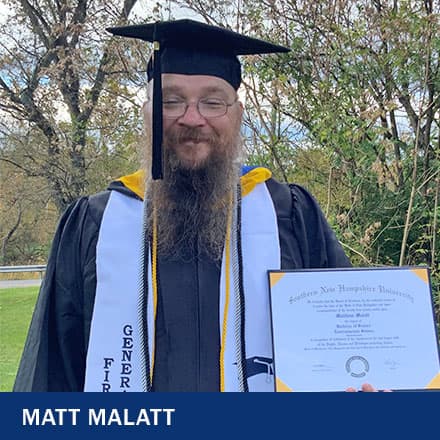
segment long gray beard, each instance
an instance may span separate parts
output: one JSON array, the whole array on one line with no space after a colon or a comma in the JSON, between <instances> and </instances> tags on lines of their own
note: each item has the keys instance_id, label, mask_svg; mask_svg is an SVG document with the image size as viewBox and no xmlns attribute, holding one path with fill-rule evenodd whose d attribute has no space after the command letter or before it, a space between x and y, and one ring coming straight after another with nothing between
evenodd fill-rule
<instances>
[{"instance_id":1,"label":"long gray beard","mask_svg":"<svg viewBox=\"0 0 440 440\"><path fill-rule=\"evenodd\" d=\"M164 164L164 180L150 183L149 199L157 214L158 242L158 255L171 259L191 260L202 255L210 258L215 261L220 262L222 257L230 205L230 196L236 189L239 179L239 167L235 162L235 157L213 157L200 169L182 169L174 153L168 149L165 153ZM148 220L151 231L153 218L151 209Z\"/></svg>"}]
</instances>

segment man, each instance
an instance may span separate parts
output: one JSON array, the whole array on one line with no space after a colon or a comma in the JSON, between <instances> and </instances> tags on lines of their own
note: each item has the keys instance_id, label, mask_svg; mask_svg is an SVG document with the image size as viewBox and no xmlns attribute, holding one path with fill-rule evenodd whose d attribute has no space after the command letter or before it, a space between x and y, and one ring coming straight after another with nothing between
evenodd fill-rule
<instances>
[{"instance_id":1,"label":"man","mask_svg":"<svg viewBox=\"0 0 440 440\"><path fill-rule=\"evenodd\" d=\"M266 168L241 167L240 129L243 107L236 94L241 80L238 54L280 52L288 49L215 27L187 20L111 29L115 34L161 42L149 67L150 99L144 106L146 127L153 146L151 179L147 171L116 180L105 192L78 200L62 217L56 235L15 384L15 391L273 391L272 353L267 279L267 270L348 266L349 262L314 199L302 187L277 183Z\"/></svg>"}]
</instances>

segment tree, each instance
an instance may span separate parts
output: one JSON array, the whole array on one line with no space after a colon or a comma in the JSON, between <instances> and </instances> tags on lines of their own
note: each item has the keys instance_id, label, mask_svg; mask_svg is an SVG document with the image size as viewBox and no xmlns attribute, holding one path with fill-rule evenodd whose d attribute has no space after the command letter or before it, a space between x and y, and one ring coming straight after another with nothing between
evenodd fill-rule
<instances>
[{"instance_id":1,"label":"tree","mask_svg":"<svg viewBox=\"0 0 440 440\"><path fill-rule=\"evenodd\" d=\"M57 211L54 205L50 201L50 195L45 182L41 177L35 177L31 179L20 169L11 163L3 162L0 175L0 265L45 262L48 249L57 217ZM26 149L26 145L20 142L25 138L10 139L4 141L3 150L8 151Z\"/></svg>"},{"instance_id":2,"label":"tree","mask_svg":"<svg viewBox=\"0 0 440 440\"><path fill-rule=\"evenodd\" d=\"M144 46L135 41L114 38L104 29L108 26L125 24L137 0L84 1L80 0L22 0L18 2L9 1L11 15L0 30L0 245L3 264L22 264L45 260L57 219L66 206L80 196L102 190L115 178L133 171L138 167L138 146L143 142L140 111L140 89L145 86L144 77L147 53Z\"/></svg>"},{"instance_id":3,"label":"tree","mask_svg":"<svg viewBox=\"0 0 440 440\"><path fill-rule=\"evenodd\" d=\"M209 21L290 46L293 51L285 56L256 58L245 64L245 88L249 106L247 124L254 126L244 134L251 133L258 159L267 160L280 178L291 178L304 183L318 196L354 264L428 264L432 267L434 284L438 283L438 275L440 271L438 229L440 213L438 205L440 163L439 158L440 67L440 4L431 0L325 0L318 2L307 0L244 0L215 2L212 6L198 0L180 1ZM273 111L263 111L265 102L273 106ZM293 134L287 127L302 127ZM276 136L275 126L285 137ZM263 132L263 139L254 133Z\"/></svg>"},{"instance_id":4,"label":"tree","mask_svg":"<svg viewBox=\"0 0 440 440\"><path fill-rule=\"evenodd\" d=\"M11 3L12 14L0 33L0 110L3 117L1 129L4 136L30 136L36 141L20 161L0 149L0 159L16 166L30 177L42 177L47 182L53 201L60 213L70 203L87 190L87 169L95 158L97 145L103 140L99 138L102 120L112 125L106 131L116 130L116 124L127 125L118 115L126 116L126 106L131 93L124 93L128 97L123 101L118 98L119 88L106 88L106 82L118 59L118 51L103 27L113 24L126 22L136 0L113 1L21 0ZM107 106L113 105L111 109L100 106L100 98L107 94ZM107 116L112 112L112 120Z\"/></svg>"}]
</instances>

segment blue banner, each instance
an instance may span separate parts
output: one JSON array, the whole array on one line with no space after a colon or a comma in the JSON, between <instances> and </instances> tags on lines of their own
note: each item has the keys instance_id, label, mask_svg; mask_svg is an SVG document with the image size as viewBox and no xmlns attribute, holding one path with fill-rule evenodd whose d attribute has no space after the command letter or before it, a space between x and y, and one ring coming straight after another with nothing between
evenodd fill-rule
<instances>
[{"instance_id":1,"label":"blue banner","mask_svg":"<svg viewBox=\"0 0 440 440\"><path fill-rule=\"evenodd\" d=\"M150 393L0 393L1 425L3 432L11 432L20 439L63 439L84 437L104 439L113 438L123 439L127 435L131 439L208 439L216 438L233 439L240 437L247 439L287 439L316 439L327 438L348 439L369 437L373 439L438 438L438 413L440 405L440 392L408 392L380 393L254 393L247 394L225 393L199 393Z\"/></svg>"}]
</instances>

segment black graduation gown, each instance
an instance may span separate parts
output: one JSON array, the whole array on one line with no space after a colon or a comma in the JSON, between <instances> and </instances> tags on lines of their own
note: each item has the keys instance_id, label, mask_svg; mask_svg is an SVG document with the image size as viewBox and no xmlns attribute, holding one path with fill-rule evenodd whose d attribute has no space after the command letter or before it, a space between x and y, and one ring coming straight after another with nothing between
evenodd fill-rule
<instances>
[{"instance_id":1,"label":"black graduation gown","mask_svg":"<svg viewBox=\"0 0 440 440\"><path fill-rule=\"evenodd\" d=\"M120 182L113 182L107 191L80 199L66 210L59 222L48 261L46 274L40 290L14 386L14 391L82 391L84 384L86 356L96 288L96 247L102 216L111 191L119 191L130 197L138 197ZM156 330L156 358L153 385L154 391L219 391L219 354L220 348L218 311L220 270L216 263L203 258L183 261L159 261L160 286ZM349 262L317 203L309 193L300 186L281 184L270 178L266 183L273 200L277 215L281 253L281 269L340 267L350 266Z\"/></svg>"}]
</instances>

